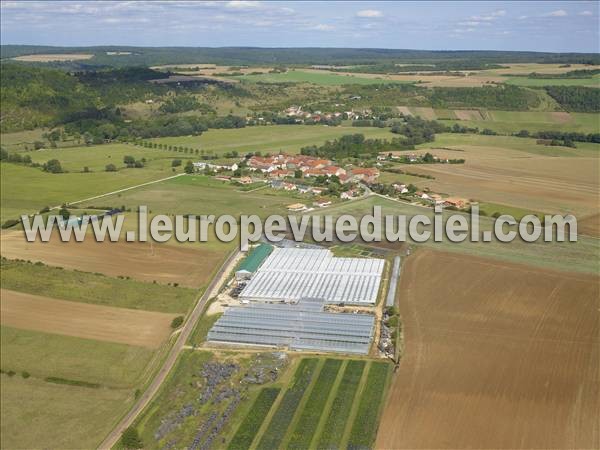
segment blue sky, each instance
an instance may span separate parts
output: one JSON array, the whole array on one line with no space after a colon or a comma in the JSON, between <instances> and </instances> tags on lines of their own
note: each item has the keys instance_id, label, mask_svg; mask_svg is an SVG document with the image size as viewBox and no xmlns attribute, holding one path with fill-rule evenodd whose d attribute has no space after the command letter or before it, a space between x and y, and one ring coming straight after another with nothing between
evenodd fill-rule
<instances>
[{"instance_id":1,"label":"blue sky","mask_svg":"<svg viewBox=\"0 0 600 450\"><path fill-rule=\"evenodd\" d=\"M1 44L29 44L75 46L103 45L170 46L350 47L359 47L450 50L470 49L599 52L599 1L563 2L354 2L164 1L113 1L105 2L83 1L1 1Z\"/></svg>"}]
</instances>

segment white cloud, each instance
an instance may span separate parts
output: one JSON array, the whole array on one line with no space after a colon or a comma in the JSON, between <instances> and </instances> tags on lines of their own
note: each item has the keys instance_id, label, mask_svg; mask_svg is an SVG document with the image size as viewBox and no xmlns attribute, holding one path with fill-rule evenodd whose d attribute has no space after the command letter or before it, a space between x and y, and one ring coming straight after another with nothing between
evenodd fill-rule
<instances>
[{"instance_id":1,"label":"white cloud","mask_svg":"<svg viewBox=\"0 0 600 450\"><path fill-rule=\"evenodd\" d=\"M335 27L331 25L325 24L318 24L309 28L310 29L318 31L331 31L335 29Z\"/></svg>"},{"instance_id":2,"label":"white cloud","mask_svg":"<svg viewBox=\"0 0 600 450\"><path fill-rule=\"evenodd\" d=\"M524 20L528 18L530 16L524 15L520 16L519 15L518 20Z\"/></svg>"},{"instance_id":3,"label":"white cloud","mask_svg":"<svg viewBox=\"0 0 600 450\"><path fill-rule=\"evenodd\" d=\"M235 9L253 9L258 7L262 4L258 1L257 1L235 0L226 3L226 7L228 8Z\"/></svg>"},{"instance_id":4,"label":"white cloud","mask_svg":"<svg viewBox=\"0 0 600 450\"><path fill-rule=\"evenodd\" d=\"M591 11L587 10L581 12L577 15L584 16L591 16L594 14Z\"/></svg>"},{"instance_id":5,"label":"white cloud","mask_svg":"<svg viewBox=\"0 0 600 450\"><path fill-rule=\"evenodd\" d=\"M565 10L561 9L559 10L557 10L544 14L544 16L549 17L564 17L568 15L568 14Z\"/></svg>"},{"instance_id":6,"label":"white cloud","mask_svg":"<svg viewBox=\"0 0 600 450\"><path fill-rule=\"evenodd\" d=\"M477 21L467 21L463 22L459 22L458 24L462 26L477 26L481 24L481 22Z\"/></svg>"},{"instance_id":7,"label":"white cloud","mask_svg":"<svg viewBox=\"0 0 600 450\"><path fill-rule=\"evenodd\" d=\"M357 12L356 15L358 17L369 18L380 17L384 16L382 12L378 10L372 10L368 9L370 10L362 10Z\"/></svg>"},{"instance_id":8,"label":"white cloud","mask_svg":"<svg viewBox=\"0 0 600 450\"><path fill-rule=\"evenodd\" d=\"M501 17L506 15L506 11L504 10L496 10L498 11L494 11L491 15L495 17Z\"/></svg>"}]
</instances>

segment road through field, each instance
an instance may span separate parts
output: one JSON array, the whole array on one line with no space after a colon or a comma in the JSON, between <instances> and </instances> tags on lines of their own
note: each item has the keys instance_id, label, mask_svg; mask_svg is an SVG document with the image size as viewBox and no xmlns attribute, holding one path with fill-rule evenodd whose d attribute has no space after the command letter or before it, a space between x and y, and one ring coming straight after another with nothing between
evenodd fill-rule
<instances>
[{"instance_id":1,"label":"road through field","mask_svg":"<svg viewBox=\"0 0 600 450\"><path fill-rule=\"evenodd\" d=\"M199 299L191 314L185 323L175 343L169 352L167 358L146 390L131 409L99 446L99 449L111 449L119 440L123 431L131 425L142 411L147 407L173 368L178 358L202 313L204 312L208 300L216 295L227 278L227 274L231 271L237 262L237 256L241 253L237 248L225 261L204 293Z\"/></svg>"}]
</instances>

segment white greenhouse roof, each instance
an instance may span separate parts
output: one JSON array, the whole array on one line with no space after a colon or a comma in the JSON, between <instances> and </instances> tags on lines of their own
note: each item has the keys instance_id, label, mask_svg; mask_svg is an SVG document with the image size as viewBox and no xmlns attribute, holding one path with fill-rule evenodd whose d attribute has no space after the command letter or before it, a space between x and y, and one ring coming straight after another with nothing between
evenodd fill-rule
<instances>
[{"instance_id":1,"label":"white greenhouse roof","mask_svg":"<svg viewBox=\"0 0 600 450\"><path fill-rule=\"evenodd\" d=\"M376 302L385 260L379 259L334 257L330 250L323 249L276 248L265 261L240 294L240 299L270 301L296 301L304 297L320 298L329 303L347 303L372 304Z\"/></svg>"}]
</instances>

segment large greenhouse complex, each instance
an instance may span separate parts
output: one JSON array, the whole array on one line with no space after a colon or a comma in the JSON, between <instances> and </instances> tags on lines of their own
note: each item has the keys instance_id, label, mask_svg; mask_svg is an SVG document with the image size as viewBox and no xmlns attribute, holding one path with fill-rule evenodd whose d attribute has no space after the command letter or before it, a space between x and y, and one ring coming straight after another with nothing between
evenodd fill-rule
<instances>
[{"instance_id":1,"label":"large greenhouse complex","mask_svg":"<svg viewBox=\"0 0 600 450\"><path fill-rule=\"evenodd\" d=\"M367 354L373 335L375 316L368 314L334 313L323 311L324 304L322 299L311 299L307 298L293 304L283 304L253 303L247 306L229 307L208 332L208 340L214 342L266 346L287 347L291 350L320 351L327 351L360 354Z\"/></svg>"},{"instance_id":2,"label":"large greenhouse complex","mask_svg":"<svg viewBox=\"0 0 600 450\"><path fill-rule=\"evenodd\" d=\"M244 300L275 302L293 302L305 297L320 298L327 303L334 303L374 305L376 302L384 266L384 259L334 257L331 251L322 249L275 248L258 269L241 292L240 298Z\"/></svg>"},{"instance_id":3,"label":"large greenhouse complex","mask_svg":"<svg viewBox=\"0 0 600 450\"><path fill-rule=\"evenodd\" d=\"M372 306L377 302L385 261L381 259L335 257L328 249L316 248L273 248L262 243L240 265L236 277L241 306L228 307L207 335L210 342L261 346L286 347L291 350L326 351L360 354L367 354L373 339L375 316L369 313L325 311L325 305Z\"/></svg>"}]
</instances>

